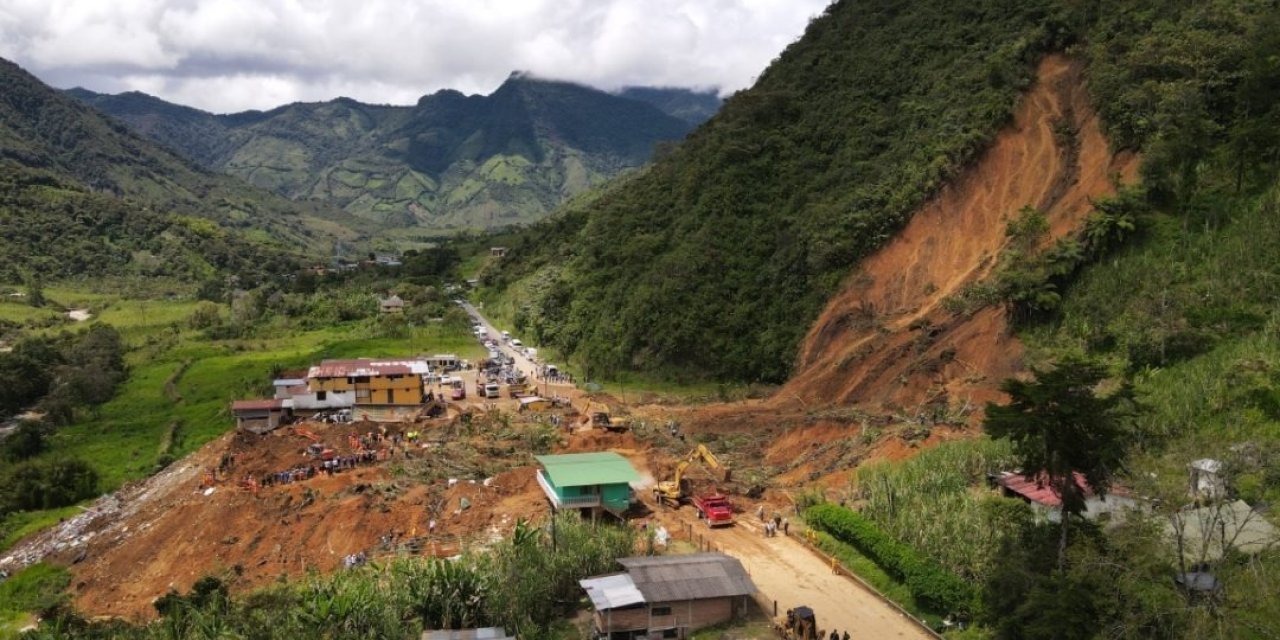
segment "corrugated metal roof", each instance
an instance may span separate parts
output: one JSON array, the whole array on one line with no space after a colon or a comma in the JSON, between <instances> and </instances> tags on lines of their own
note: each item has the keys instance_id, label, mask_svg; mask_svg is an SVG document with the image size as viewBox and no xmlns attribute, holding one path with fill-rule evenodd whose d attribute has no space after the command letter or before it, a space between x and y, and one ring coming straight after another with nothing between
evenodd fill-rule
<instances>
[{"instance_id":1,"label":"corrugated metal roof","mask_svg":"<svg viewBox=\"0 0 1280 640\"><path fill-rule=\"evenodd\" d=\"M232 411L256 411L282 409L284 405L284 401L280 399L270 399L266 400L246 400L234 401L232 404Z\"/></svg>"},{"instance_id":2,"label":"corrugated metal roof","mask_svg":"<svg viewBox=\"0 0 1280 640\"><path fill-rule=\"evenodd\" d=\"M636 587L629 574L619 573L580 580L579 584L584 588L596 609L601 611L635 605L645 602L644 596Z\"/></svg>"},{"instance_id":3,"label":"corrugated metal roof","mask_svg":"<svg viewBox=\"0 0 1280 640\"><path fill-rule=\"evenodd\" d=\"M582 486L639 482L640 476L625 458L615 452L594 452L586 453L536 456L537 461L542 465L549 480L558 487Z\"/></svg>"},{"instance_id":4,"label":"corrugated metal roof","mask_svg":"<svg viewBox=\"0 0 1280 640\"><path fill-rule=\"evenodd\" d=\"M739 561L733 557L718 553L704 553L685 555L623 558L618 561L627 569L630 578L648 603L667 602L754 594L757 589Z\"/></svg>"},{"instance_id":5,"label":"corrugated metal roof","mask_svg":"<svg viewBox=\"0 0 1280 640\"><path fill-rule=\"evenodd\" d=\"M421 636L422 640L515 640L515 636L508 636L503 628L494 627L490 628L463 629L459 630L425 630Z\"/></svg>"},{"instance_id":6,"label":"corrugated metal roof","mask_svg":"<svg viewBox=\"0 0 1280 640\"><path fill-rule=\"evenodd\" d=\"M390 375L423 374L430 372L429 364L422 360L391 360L349 359L347 360L324 360L318 365L312 366L308 371L307 378L334 378Z\"/></svg>"},{"instance_id":7,"label":"corrugated metal roof","mask_svg":"<svg viewBox=\"0 0 1280 640\"><path fill-rule=\"evenodd\" d=\"M1054 508L1061 506L1061 499L1052 489L1045 474L1039 474L1029 477L1017 472L1004 472L995 480L999 485L1031 501ZM1083 488L1085 498L1090 497L1096 494L1083 474L1079 472L1073 472L1073 476L1076 483ZM1107 492L1111 495L1122 496L1129 495L1129 491L1122 487L1114 486Z\"/></svg>"}]
</instances>

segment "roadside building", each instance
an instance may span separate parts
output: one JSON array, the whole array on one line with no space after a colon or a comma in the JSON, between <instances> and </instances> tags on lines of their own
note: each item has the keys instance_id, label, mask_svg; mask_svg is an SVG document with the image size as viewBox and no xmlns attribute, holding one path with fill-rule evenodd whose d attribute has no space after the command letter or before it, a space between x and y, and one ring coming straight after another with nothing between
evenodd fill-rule
<instances>
[{"instance_id":1,"label":"roadside building","mask_svg":"<svg viewBox=\"0 0 1280 640\"><path fill-rule=\"evenodd\" d=\"M595 518L605 513L621 518L632 502L633 492L631 485L640 481L640 476L625 458L613 452L585 453L535 456L541 467L537 473L537 481L555 510L578 509L584 517Z\"/></svg>"},{"instance_id":2,"label":"roadside building","mask_svg":"<svg viewBox=\"0 0 1280 640\"><path fill-rule=\"evenodd\" d=\"M1051 487L1046 476L1042 474L1029 477L1017 472L1002 472L994 479L1007 497L1018 497L1028 502L1036 512L1051 522L1060 522L1062 501ZM1114 485L1104 496L1098 494L1089 484L1084 475L1078 472L1073 472L1075 482L1084 489L1086 509L1082 515L1087 519L1094 520L1105 514L1117 514L1137 506L1137 502L1126 488Z\"/></svg>"},{"instance_id":3,"label":"roadside building","mask_svg":"<svg viewBox=\"0 0 1280 640\"><path fill-rule=\"evenodd\" d=\"M284 399L275 398L271 399L243 400L232 402L232 412L237 422L237 428L259 434L269 433L279 427L290 415L290 402Z\"/></svg>"},{"instance_id":4,"label":"roadside building","mask_svg":"<svg viewBox=\"0 0 1280 640\"><path fill-rule=\"evenodd\" d=\"M380 421L400 421L413 419L426 398L424 380L430 369L425 360L387 360L351 359L347 360L326 360L308 370L307 385L309 392L314 393L317 402L327 401L330 393L352 394L353 418Z\"/></svg>"},{"instance_id":5,"label":"roadside building","mask_svg":"<svg viewBox=\"0 0 1280 640\"><path fill-rule=\"evenodd\" d=\"M399 296L394 294L387 298L380 299L380 313L385 314L400 314L404 312L405 302Z\"/></svg>"},{"instance_id":6,"label":"roadside building","mask_svg":"<svg viewBox=\"0 0 1280 640\"><path fill-rule=\"evenodd\" d=\"M272 385L275 390L274 397L278 399L287 399L292 397L299 387L306 389L306 381L304 377L290 378L282 378L273 379Z\"/></svg>"},{"instance_id":7,"label":"roadside building","mask_svg":"<svg viewBox=\"0 0 1280 640\"><path fill-rule=\"evenodd\" d=\"M423 632L420 640L516 640L515 636L508 636L504 628L498 627L480 628L449 630L428 630Z\"/></svg>"},{"instance_id":8,"label":"roadside building","mask_svg":"<svg viewBox=\"0 0 1280 640\"><path fill-rule=\"evenodd\" d=\"M502 258L506 256L508 252L508 248L500 246L490 247L490 256L496 258Z\"/></svg>"},{"instance_id":9,"label":"roadside building","mask_svg":"<svg viewBox=\"0 0 1280 640\"><path fill-rule=\"evenodd\" d=\"M637 637L662 638L687 638L693 631L729 621L747 611L750 596L757 590L738 559L719 553L636 557L619 559L626 572L589 578L579 581L593 604L593 637L614 640L630 640Z\"/></svg>"},{"instance_id":10,"label":"roadside building","mask_svg":"<svg viewBox=\"0 0 1280 640\"><path fill-rule=\"evenodd\" d=\"M433 371L450 371L455 370L461 367L461 360L456 354L435 354L424 359Z\"/></svg>"}]
</instances>

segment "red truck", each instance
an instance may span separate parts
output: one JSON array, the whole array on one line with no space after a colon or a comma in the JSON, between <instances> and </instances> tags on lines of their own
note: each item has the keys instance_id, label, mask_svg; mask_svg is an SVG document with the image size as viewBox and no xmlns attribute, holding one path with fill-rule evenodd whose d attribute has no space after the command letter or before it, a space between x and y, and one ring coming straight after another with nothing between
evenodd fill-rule
<instances>
[{"instance_id":1,"label":"red truck","mask_svg":"<svg viewBox=\"0 0 1280 640\"><path fill-rule=\"evenodd\" d=\"M717 493L693 497L692 503L696 510L700 519L704 519L709 527L732 525L734 521L733 506L726 496Z\"/></svg>"}]
</instances>

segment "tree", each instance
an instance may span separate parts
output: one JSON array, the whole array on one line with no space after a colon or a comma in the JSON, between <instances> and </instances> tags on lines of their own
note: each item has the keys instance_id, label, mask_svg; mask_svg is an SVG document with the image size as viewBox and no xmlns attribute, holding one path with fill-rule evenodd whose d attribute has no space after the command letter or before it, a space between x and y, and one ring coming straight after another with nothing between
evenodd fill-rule
<instances>
[{"instance_id":1,"label":"tree","mask_svg":"<svg viewBox=\"0 0 1280 640\"><path fill-rule=\"evenodd\" d=\"M42 307L46 304L46 300L44 296L42 280L39 275L33 274L28 279L26 283L26 300L29 305L33 307Z\"/></svg>"},{"instance_id":2,"label":"tree","mask_svg":"<svg viewBox=\"0 0 1280 640\"><path fill-rule=\"evenodd\" d=\"M1112 477L1123 461L1127 434L1127 413L1132 404L1132 391L1127 383L1111 394L1101 396L1094 390L1106 376L1106 370L1096 362L1070 356L1051 369L1033 369L1035 381L1007 379L1000 388L1011 397L1008 405L987 404L984 428L991 437L1009 439L1020 461L1023 475L1029 478L1043 478L1061 502L1061 525L1058 554L1059 569L1063 568L1070 520L1085 510L1085 490L1074 473L1079 472L1093 491L1102 496L1109 489Z\"/></svg>"}]
</instances>

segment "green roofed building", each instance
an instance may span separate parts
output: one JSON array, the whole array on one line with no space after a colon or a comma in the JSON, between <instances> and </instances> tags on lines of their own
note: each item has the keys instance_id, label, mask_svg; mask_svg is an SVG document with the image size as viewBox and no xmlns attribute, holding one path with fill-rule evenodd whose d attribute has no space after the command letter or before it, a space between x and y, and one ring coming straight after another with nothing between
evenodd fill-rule
<instances>
[{"instance_id":1,"label":"green roofed building","mask_svg":"<svg viewBox=\"0 0 1280 640\"><path fill-rule=\"evenodd\" d=\"M631 484L639 481L640 477L628 460L615 452L595 452L572 454L535 456L542 467L537 474L538 481L554 509L576 509L588 511L593 518L603 510L619 517L629 508L633 493Z\"/></svg>"}]
</instances>

